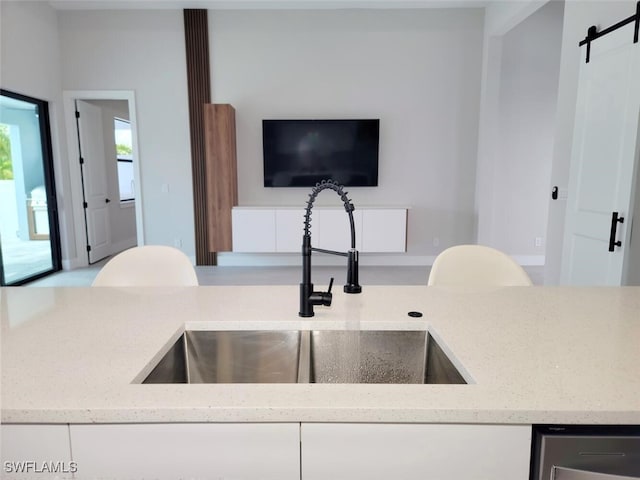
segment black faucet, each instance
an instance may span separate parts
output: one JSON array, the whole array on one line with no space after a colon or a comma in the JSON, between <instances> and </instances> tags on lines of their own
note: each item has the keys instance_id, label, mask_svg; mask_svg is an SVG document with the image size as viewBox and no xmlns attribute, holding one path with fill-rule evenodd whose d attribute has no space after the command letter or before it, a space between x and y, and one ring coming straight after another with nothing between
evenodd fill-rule
<instances>
[{"instance_id":1,"label":"black faucet","mask_svg":"<svg viewBox=\"0 0 640 480\"><path fill-rule=\"evenodd\" d=\"M355 247L355 229L353 215L354 206L348 198L343 186L337 184L330 180L324 180L314 186L307 202L304 224L304 232L302 244L302 282L300 286L300 306L299 317L314 317L313 305L319 305L330 306L332 301L332 292L333 278L331 278L327 292L318 292L313 290L313 284L311 280L311 255L312 251L347 257L347 282L344 286L344 292L352 294L360 293L362 289L358 282L358 253ZM336 192L341 198L349 218L351 237L351 248L346 253L312 247L310 230L311 218L311 211L315 200L318 194L325 189L330 189Z\"/></svg>"}]
</instances>

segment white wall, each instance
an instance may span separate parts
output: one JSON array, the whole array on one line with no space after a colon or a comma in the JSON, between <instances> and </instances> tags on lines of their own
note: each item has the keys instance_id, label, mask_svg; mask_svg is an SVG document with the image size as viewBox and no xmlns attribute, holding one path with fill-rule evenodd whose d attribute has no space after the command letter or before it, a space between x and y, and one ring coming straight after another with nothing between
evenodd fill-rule
<instances>
[{"instance_id":1,"label":"white wall","mask_svg":"<svg viewBox=\"0 0 640 480\"><path fill-rule=\"evenodd\" d=\"M70 260L76 257L76 248L74 239L71 200L68 196L70 182L66 159L67 152L65 142L59 140L65 138L61 92L60 44L59 46L57 16L55 10L43 2L19 2L1 1L0 6L0 83L2 88L49 102L53 155L61 235L63 265L68 266Z\"/></svg>"},{"instance_id":2,"label":"white wall","mask_svg":"<svg viewBox=\"0 0 640 480\"><path fill-rule=\"evenodd\" d=\"M477 242L498 248L516 257L523 263L542 263L544 258L544 241L547 224L550 169L551 171L562 28L563 2L528 1L515 3L497 2L488 7L485 22L485 36L481 124L478 157L476 204L478 215Z\"/></svg>"},{"instance_id":3,"label":"white wall","mask_svg":"<svg viewBox=\"0 0 640 480\"><path fill-rule=\"evenodd\" d=\"M173 245L178 241L182 241L182 249L190 256L195 256L195 245L185 50L184 43L183 15L181 10L117 11L59 11L60 41L62 53L62 86L64 90L135 90L141 175L139 190L143 203L144 233L145 243Z\"/></svg>"},{"instance_id":4,"label":"white wall","mask_svg":"<svg viewBox=\"0 0 640 480\"><path fill-rule=\"evenodd\" d=\"M117 165L117 159L115 143L114 117L129 120L128 102L124 100L89 100L88 102L100 108L102 113L103 136L105 143L104 147L105 153L108 196L112 201L109 205L110 235L114 254L137 244L136 231L136 221L134 203L120 204Z\"/></svg>"},{"instance_id":5,"label":"white wall","mask_svg":"<svg viewBox=\"0 0 640 480\"><path fill-rule=\"evenodd\" d=\"M601 30L635 13L636 2L631 0L622 1L566 2L565 8L558 96L556 116L551 186L555 185L566 189L568 184L577 90L579 66L584 49L578 47L578 42L586 36L587 28L594 24ZM545 284L558 284L560 280L566 201L558 200L550 203L547 236Z\"/></svg>"},{"instance_id":6,"label":"white wall","mask_svg":"<svg viewBox=\"0 0 640 480\"><path fill-rule=\"evenodd\" d=\"M212 70L212 95L215 102L233 104L236 110L239 190L239 205L304 205L308 192L304 188L263 188L261 120L267 118L380 118L380 165L379 187L348 189L355 206L393 205L410 207L408 229L408 255L425 260L449 245L473 241L475 174L482 47L483 10L479 9L435 10L251 11L209 11ZM328 192L320 196L317 204L339 204ZM440 246L434 246L433 237L439 238Z\"/></svg>"}]
</instances>

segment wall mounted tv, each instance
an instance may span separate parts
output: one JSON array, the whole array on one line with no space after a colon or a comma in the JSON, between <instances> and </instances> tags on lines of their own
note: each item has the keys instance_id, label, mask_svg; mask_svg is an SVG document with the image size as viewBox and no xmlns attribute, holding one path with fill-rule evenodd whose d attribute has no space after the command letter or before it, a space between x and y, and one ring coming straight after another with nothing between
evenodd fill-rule
<instances>
[{"instance_id":1,"label":"wall mounted tv","mask_svg":"<svg viewBox=\"0 0 640 480\"><path fill-rule=\"evenodd\" d=\"M344 186L378 186L378 176L379 119L345 119L341 120L263 120L264 187L310 187L321 181L330 179Z\"/></svg>"}]
</instances>

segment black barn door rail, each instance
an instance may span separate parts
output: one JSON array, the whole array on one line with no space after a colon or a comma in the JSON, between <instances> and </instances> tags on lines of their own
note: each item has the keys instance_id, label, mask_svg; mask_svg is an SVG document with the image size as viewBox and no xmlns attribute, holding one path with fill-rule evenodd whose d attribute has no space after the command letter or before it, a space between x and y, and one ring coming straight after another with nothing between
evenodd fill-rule
<instances>
[{"instance_id":1,"label":"black barn door rail","mask_svg":"<svg viewBox=\"0 0 640 480\"><path fill-rule=\"evenodd\" d=\"M635 14L603 30L599 32L597 30L597 26L594 25L588 28L586 38L579 42L579 46L587 45L586 52L586 63L589 63L590 59L590 52L591 42L632 22L635 22L634 33L634 39L633 43L638 43L639 39L640 21L640 1L638 1L636 5L636 10Z\"/></svg>"}]
</instances>

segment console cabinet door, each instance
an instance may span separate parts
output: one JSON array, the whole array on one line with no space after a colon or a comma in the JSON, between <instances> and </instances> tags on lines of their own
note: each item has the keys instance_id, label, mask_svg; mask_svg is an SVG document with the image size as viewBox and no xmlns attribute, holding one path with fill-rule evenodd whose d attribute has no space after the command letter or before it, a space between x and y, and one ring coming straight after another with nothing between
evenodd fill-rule
<instances>
[{"instance_id":1,"label":"console cabinet door","mask_svg":"<svg viewBox=\"0 0 640 480\"><path fill-rule=\"evenodd\" d=\"M302 241L304 230L304 216L305 210L301 208L299 209L278 209L275 211L276 227L276 252L281 253L301 253ZM312 236L314 231L312 222Z\"/></svg>"},{"instance_id":2,"label":"console cabinet door","mask_svg":"<svg viewBox=\"0 0 640 480\"><path fill-rule=\"evenodd\" d=\"M232 240L234 252L276 252L276 222L274 209L234 209L232 211L233 236Z\"/></svg>"},{"instance_id":3,"label":"console cabinet door","mask_svg":"<svg viewBox=\"0 0 640 480\"><path fill-rule=\"evenodd\" d=\"M71 456L68 425L30 425L4 424L0 427L0 437L2 468L1 479L71 479L73 474L74 466L71 462Z\"/></svg>"},{"instance_id":4,"label":"console cabinet door","mask_svg":"<svg viewBox=\"0 0 640 480\"><path fill-rule=\"evenodd\" d=\"M302 480L386 480L390 479L417 480L478 480L495 479L528 480L531 442L531 426L392 424L302 424L301 430L302 466Z\"/></svg>"},{"instance_id":5,"label":"console cabinet door","mask_svg":"<svg viewBox=\"0 0 640 480\"><path fill-rule=\"evenodd\" d=\"M350 224L348 215L343 208L337 209L326 209L314 208L312 215L312 224L317 221L319 228L318 234L312 238L312 246L328 250L343 252L347 252L351 247L351 235ZM354 220L354 225L356 236L356 250L362 250L362 210L356 210L352 212Z\"/></svg>"},{"instance_id":6,"label":"console cabinet door","mask_svg":"<svg viewBox=\"0 0 640 480\"><path fill-rule=\"evenodd\" d=\"M299 480L300 473L299 440L299 423L286 424L128 424L106 425L71 425L71 442L74 458L78 467L77 478L152 478L158 480L184 478L256 480Z\"/></svg>"}]
</instances>

